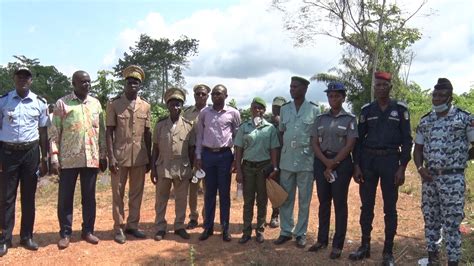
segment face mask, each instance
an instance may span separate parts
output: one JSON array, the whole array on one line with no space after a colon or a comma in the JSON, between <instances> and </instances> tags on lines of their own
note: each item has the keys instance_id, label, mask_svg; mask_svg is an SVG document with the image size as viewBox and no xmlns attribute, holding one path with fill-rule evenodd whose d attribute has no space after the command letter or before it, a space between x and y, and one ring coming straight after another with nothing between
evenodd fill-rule
<instances>
[{"instance_id":1,"label":"face mask","mask_svg":"<svg viewBox=\"0 0 474 266\"><path fill-rule=\"evenodd\" d=\"M441 113L447 111L449 108L448 101L449 103L450 97L447 102L436 106L437 105L432 105L432 109L437 113Z\"/></svg>"},{"instance_id":2,"label":"face mask","mask_svg":"<svg viewBox=\"0 0 474 266\"><path fill-rule=\"evenodd\" d=\"M255 126L257 126L261 124L262 122L262 118L260 117L255 117L253 120Z\"/></svg>"}]
</instances>

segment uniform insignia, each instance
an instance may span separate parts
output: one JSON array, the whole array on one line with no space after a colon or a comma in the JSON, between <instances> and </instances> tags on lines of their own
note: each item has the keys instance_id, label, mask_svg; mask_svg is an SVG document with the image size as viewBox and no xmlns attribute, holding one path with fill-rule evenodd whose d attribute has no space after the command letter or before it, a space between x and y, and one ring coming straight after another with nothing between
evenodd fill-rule
<instances>
[{"instance_id":1,"label":"uniform insignia","mask_svg":"<svg viewBox=\"0 0 474 266\"><path fill-rule=\"evenodd\" d=\"M370 120L374 120L379 118L376 116L373 117L369 117L367 118L368 122Z\"/></svg>"},{"instance_id":2,"label":"uniform insignia","mask_svg":"<svg viewBox=\"0 0 474 266\"><path fill-rule=\"evenodd\" d=\"M361 114L359 120L360 123L364 123L365 121L365 116Z\"/></svg>"},{"instance_id":3,"label":"uniform insignia","mask_svg":"<svg viewBox=\"0 0 474 266\"><path fill-rule=\"evenodd\" d=\"M405 111L404 114L404 118L405 120L409 120L409 115L408 111Z\"/></svg>"},{"instance_id":4,"label":"uniform insignia","mask_svg":"<svg viewBox=\"0 0 474 266\"><path fill-rule=\"evenodd\" d=\"M397 117L398 117L398 112L395 110L393 110L390 114L390 116Z\"/></svg>"},{"instance_id":5,"label":"uniform insignia","mask_svg":"<svg viewBox=\"0 0 474 266\"><path fill-rule=\"evenodd\" d=\"M46 99L38 95L37 94L37 98L41 101L46 104L47 103Z\"/></svg>"},{"instance_id":6,"label":"uniform insignia","mask_svg":"<svg viewBox=\"0 0 474 266\"><path fill-rule=\"evenodd\" d=\"M287 102L281 106L284 106L292 102L290 101L288 102Z\"/></svg>"},{"instance_id":7,"label":"uniform insignia","mask_svg":"<svg viewBox=\"0 0 474 266\"><path fill-rule=\"evenodd\" d=\"M344 130L348 129L347 128L343 126L340 126L339 124L338 128Z\"/></svg>"}]
</instances>

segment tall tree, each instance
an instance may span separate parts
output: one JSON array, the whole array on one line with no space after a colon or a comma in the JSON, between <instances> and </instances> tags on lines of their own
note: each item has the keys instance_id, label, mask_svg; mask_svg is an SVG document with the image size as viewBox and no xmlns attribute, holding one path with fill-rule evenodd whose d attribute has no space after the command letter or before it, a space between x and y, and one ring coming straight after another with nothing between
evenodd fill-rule
<instances>
[{"instance_id":1,"label":"tall tree","mask_svg":"<svg viewBox=\"0 0 474 266\"><path fill-rule=\"evenodd\" d=\"M97 79L93 83L91 91L99 100L103 108L105 108L106 104L110 97L114 96L120 93L122 86L119 82L115 81L112 77L114 73L111 71L103 70L97 71Z\"/></svg>"},{"instance_id":2,"label":"tall tree","mask_svg":"<svg viewBox=\"0 0 474 266\"><path fill-rule=\"evenodd\" d=\"M149 101L155 103L159 101L163 102L164 92L168 87L173 86L183 87L185 84L184 76L182 75L183 69L187 67L189 63L189 57L197 54L198 50L198 40L189 38L185 36L173 42L166 38L154 39L145 34L142 34L134 47L130 47L130 53L124 53L123 59L119 59L118 63L114 68L115 74L120 77L124 68L131 64L139 65L145 72L146 77L142 85L142 96Z\"/></svg>"},{"instance_id":3,"label":"tall tree","mask_svg":"<svg viewBox=\"0 0 474 266\"><path fill-rule=\"evenodd\" d=\"M54 102L61 97L70 92L70 81L67 76L58 71L55 66L45 66L41 65L39 59L30 59L22 55L18 56L13 56L18 62L9 62L6 67L0 67L0 93L5 93L9 91L13 88L13 72L20 66L26 66L32 71L33 77L32 88L33 92L45 98L50 103Z\"/></svg>"},{"instance_id":4,"label":"tall tree","mask_svg":"<svg viewBox=\"0 0 474 266\"><path fill-rule=\"evenodd\" d=\"M328 73L316 74L312 78L321 81L331 81L336 80L344 82L348 88L348 100L352 105L353 111L358 112L363 104L370 101L372 74L374 70L381 70L393 73L394 88L407 85L399 75L402 67L409 63L413 55L408 48L421 38L421 32L416 28L411 28L406 25L420 10L425 5L426 0L422 1L414 11L408 14L399 8L396 3L388 3L384 0L380 3L376 0L273 0L273 6L283 12L285 28L294 34L296 45L306 45L316 41L316 37L322 35L337 39L345 50L340 61L341 66L330 69Z\"/></svg>"}]
</instances>

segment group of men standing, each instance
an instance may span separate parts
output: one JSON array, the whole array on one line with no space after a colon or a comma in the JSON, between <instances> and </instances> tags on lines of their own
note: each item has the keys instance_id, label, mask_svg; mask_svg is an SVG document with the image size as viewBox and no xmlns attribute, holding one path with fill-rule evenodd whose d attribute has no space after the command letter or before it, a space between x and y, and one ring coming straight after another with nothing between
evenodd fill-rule
<instances>
[{"instance_id":1,"label":"group of men standing","mask_svg":"<svg viewBox=\"0 0 474 266\"><path fill-rule=\"evenodd\" d=\"M73 199L76 180L80 176L83 212L82 239L96 245L100 240L94 233L96 212L95 187L98 171L105 171L108 165L111 175L114 240L122 244L126 242L126 234L145 239L145 233L138 228L145 176L151 170L151 180L156 186L156 233L154 239L158 241L165 237L167 225L165 214L172 186L176 197L174 233L185 239L191 238L185 229L194 229L198 224L197 198L199 183L189 182L194 171L204 171L204 186L203 231L198 239L202 241L213 235L217 192L219 192L220 221L223 241L231 241L229 230L231 173L234 165L237 170L237 181L244 184L244 230L240 244L250 240L253 203L257 193L257 242L261 243L266 211L266 195L263 191L262 169L271 168L269 177L277 179L289 196L280 209L273 209L271 227L280 226L280 235L273 244L280 245L296 237L296 247L305 248L310 204L313 192L315 154L312 148L312 133L321 108L305 98L309 81L300 77L291 77L290 92L293 101L287 102L281 96L274 99L272 124L262 121L266 105L261 98L255 97L251 104L252 120L241 124L239 111L225 104L227 88L220 84L211 89L202 83L193 88L195 105L183 110L187 94L180 88L170 88L164 93L169 116L157 122L152 138L150 105L137 95L146 73L139 67L132 64L123 71L125 82L123 93L110 101L104 113L99 101L90 95L91 78L84 70L75 72L72 79L73 92L56 101L52 122L48 117L46 101L29 90L33 75L28 68L18 68L14 73L15 90L0 97L0 136L1 146L0 256L4 256L11 245L17 187L20 183L22 199L21 245L30 250L39 249L33 238L35 195L38 176L46 174L49 148L51 172L59 174L58 213L60 228L59 249L69 247L72 230ZM452 86L449 80L440 78L433 91L433 111L423 117L417 130L415 142L415 163L423 181L422 204L430 263L437 263L441 227L446 236L449 265L456 265L460 258L460 223L463 218L466 161L473 158L472 145L474 141L474 120L470 114L452 106ZM383 253L383 265L394 265L393 248L397 225L397 211L398 187L404 183L406 167L411 158L410 114L406 105L390 98L391 74L378 71L374 88L376 100L362 108L358 126L358 138L353 152L355 180L358 184L362 204L360 222L362 233L361 246L348 257L352 260L359 260L370 256L370 237L374 215L375 193L380 179L384 203L385 239ZM129 180L129 215L125 221L124 192ZM296 189L298 193L298 212L296 225L293 217ZM188 198L191 212L188 226L184 224ZM205 107L210 92L213 105ZM257 151L266 150L260 158ZM337 169L339 161L331 167ZM330 152L320 149L323 154Z\"/></svg>"}]
</instances>

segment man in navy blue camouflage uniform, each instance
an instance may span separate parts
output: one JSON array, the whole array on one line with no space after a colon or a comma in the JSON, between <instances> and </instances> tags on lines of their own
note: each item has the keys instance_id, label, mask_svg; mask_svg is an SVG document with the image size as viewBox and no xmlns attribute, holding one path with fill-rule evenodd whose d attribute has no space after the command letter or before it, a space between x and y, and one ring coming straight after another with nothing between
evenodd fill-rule
<instances>
[{"instance_id":1,"label":"man in navy blue camouflage uniform","mask_svg":"<svg viewBox=\"0 0 474 266\"><path fill-rule=\"evenodd\" d=\"M425 222L425 236L429 257L429 265L439 265L438 251L443 237L445 239L448 261L448 265L457 265L461 256L461 240L460 225L464 215L465 171L467 159L473 159L474 129L474 119L472 115L452 105L452 94L453 88L449 80L445 78L440 78L434 88L432 95L433 110L421 118L416 132L414 156L414 161L422 180L422 210ZM469 143L471 143L471 148L469 151ZM442 230L444 237L440 234Z\"/></svg>"},{"instance_id":2,"label":"man in navy blue camouflage uniform","mask_svg":"<svg viewBox=\"0 0 474 266\"><path fill-rule=\"evenodd\" d=\"M398 197L398 187L404 183L406 167L411 158L412 138L410 134L410 126L409 113L407 107L403 102L395 101L390 98L390 91L392 87L391 74L386 72L375 72L374 94L377 100L362 107L359 119L358 131L359 137L354 155L355 166L354 179L359 185L359 192L362 204L361 208L360 221L362 233L362 242L358 250L350 254L349 259L354 260L360 260L370 256L370 236L372 229L376 191L380 179L382 194L384 203L385 239L383 251L383 265L394 265L393 250L393 243L397 227L397 212L396 205Z\"/></svg>"}]
</instances>

